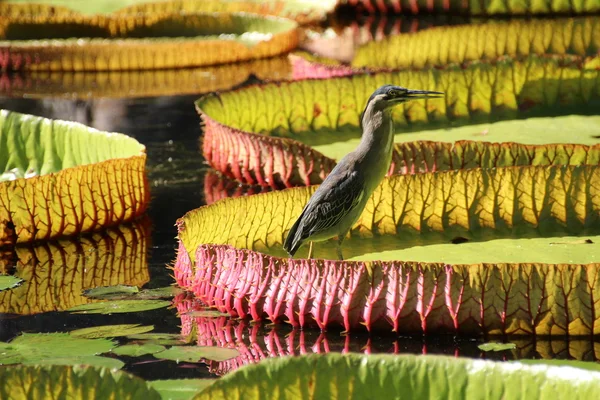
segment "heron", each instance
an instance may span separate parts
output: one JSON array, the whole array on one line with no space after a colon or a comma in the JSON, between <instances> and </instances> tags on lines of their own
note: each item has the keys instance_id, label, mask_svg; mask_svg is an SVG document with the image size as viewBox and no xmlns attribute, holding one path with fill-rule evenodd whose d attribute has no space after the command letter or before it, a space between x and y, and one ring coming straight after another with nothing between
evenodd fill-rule
<instances>
[{"instance_id":1,"label":"heron","mask_svg":"<svg viewBox=\"0 0 600 400\"><path fill-rule=\"evenodd\" d=\"M306 241L310 243L308 259L313 257L313 242L328 240L337 236L337 254L339 259L343 261L342 244L350 229L358 219L371 195L387 173L392 159L394 130L391 111L396 105L415 100L444 97L442 92L408 89L404 87L387 84L376 89L368 100L360 118L362 133L361 141L354 151L343 157L310 198L300 215L288 233L283 246L291 258Z\"/></svg>"}]
</instances>

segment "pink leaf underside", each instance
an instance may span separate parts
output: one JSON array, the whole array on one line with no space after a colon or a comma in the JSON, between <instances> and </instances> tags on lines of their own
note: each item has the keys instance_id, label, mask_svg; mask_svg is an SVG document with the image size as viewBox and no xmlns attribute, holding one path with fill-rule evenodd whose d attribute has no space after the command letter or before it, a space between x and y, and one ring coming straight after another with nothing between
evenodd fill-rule
<instances>
[{"instance_id":1,"label":"pink leaf underside","mask_svg":"<svg viewBox=\"0 0 600 400\"><path fill-rule=\"evenodd\" d=\"M177 283L206 304L232 316L254 320L284 321L295 327L318 327L323 330L330 326L341 326L346 332L363 326L370 331L390 331L413 334L456 333L470 335L534 335L538 332L549 332L553 335L596 334L600 332L596 319L600 311L594 288L600 288L600 276L597 264L580 265L490 264L465 265L425 264L414 262L348 262L279 258L223 245L202 245L196 250L194 268L181 243L175 268Z\"/></svg>"}]
</instances>

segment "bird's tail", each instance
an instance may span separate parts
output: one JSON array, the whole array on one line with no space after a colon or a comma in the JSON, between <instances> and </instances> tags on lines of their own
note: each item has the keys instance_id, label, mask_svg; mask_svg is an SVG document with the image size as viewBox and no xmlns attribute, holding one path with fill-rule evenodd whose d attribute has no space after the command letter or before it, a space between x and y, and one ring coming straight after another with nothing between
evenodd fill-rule
<instances>
[{"instance_id":1,"label":"bird's tail","mask_svg":"<svg viewBox=\"0 0 600 400\"><path fill-rule=\"evenodd\" d=\"M298 229L300 224L301 218L299 218L289 231L283 246L290 256L293 257L297 251L303 244L303 240L299 234Z\"/></svg>"}]
</instances>

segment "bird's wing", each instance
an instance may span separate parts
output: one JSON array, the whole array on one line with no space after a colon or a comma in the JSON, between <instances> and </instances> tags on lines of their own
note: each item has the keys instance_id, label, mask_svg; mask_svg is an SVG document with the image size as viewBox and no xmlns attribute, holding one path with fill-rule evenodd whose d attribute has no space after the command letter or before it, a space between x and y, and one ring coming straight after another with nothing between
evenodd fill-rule
<instances>
[{"instance_id":1,"label":"bird's wing","mask_svg":"<svg viewBox=\"0 0 600 400\"><path fill-rule=\"evenodd\" d=\"M364 195L363 185L361 183L359 175L356 171L350 171L336 176L336 179L325 182L321 185L307 206L302 219L303 231L302 236L306 238L335 226L351 210L359 204Z\"/></svg>"}]
</instances>

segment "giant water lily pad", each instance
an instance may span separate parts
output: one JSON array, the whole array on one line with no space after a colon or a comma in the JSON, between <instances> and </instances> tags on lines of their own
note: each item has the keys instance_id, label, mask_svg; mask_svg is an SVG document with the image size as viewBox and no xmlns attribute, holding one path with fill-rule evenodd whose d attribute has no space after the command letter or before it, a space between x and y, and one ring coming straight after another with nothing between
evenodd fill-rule
<instances>
[{"instance_id":1,"label":"giant water lily pad","mask_svg":"<svg viewBox=\"0 0 600 400\"><path fill-rule=\"evenodd\" d=\"M597 54L600 48L600 18L595 17L543 19L501 21L493 20L486 23L439 27L408 34L392 36L380 41L372 41L358 48L351 63L355 67L382 68L418 68L430 65L443 65L483 59L493 59L504 56L525 57L534 54L571 54L583 56L592 56Z\"/></svg>"},{"instance_id":2,"label":"giant water lily pad","mask_svg":"<svg viewBox=\"0 0 600 400\"><path fill-rule=\"evenodd\" d=\"M382 0L378 1L368 0L338 0L338 4L347 4L372 13L397 13L401 12L415 14L443 13L456 14L466 14L479 16L492 15L504 16L509 15L579 14L592 13L600 11L600 4L592 1L578 0L567 2L559 0L542 1L536 0L524 0L516 2L509 0L487 1L483 2L478 1L449 0L442 2L433 2L426 0L418 0L406 3L398 0Z\"/></svg>"},{"instance_id":3,"label":"giant water lily pad","mask_svg":"<svg viewBox=\"0 0 600 400\"><path fill-rule=\"evenodd\" d=\"M29 16L9 19L0 25L0 69L9 70L94 71L154 69L192 67L220 64L274 56L294 49L298 42L296 23L290 20L239 13L196 13L192 14L144 14L96 16L69 15L55 16L51 14L43 17Z\"/></svg>"},{"instance_id":4,"label":"giant water lily pad","mask_svg":"<svg viewBox=\"0 0 600 400\"><path fill-rule=\"evenodd\" d=\"M66 398L93 399L108 398L126 400L146 399L151 400L161 400L160 395L145 382L141 379L129 374L119 371L86 367L55 366L21 366L6 368L0 368L0 398L7 399L21 399Z\"/></svg>"},{"instance_id":5,"label":"giant water lily pad","mask_svg":"<svg viewBox=\"0 0 600 400\"><path fill-rule=\"evenodd\" d=\"M233 87L246 81L252 74L264 80L279 80L288 78L291 74L291 67L287 57L282 56L223 65L194 68L133 71L84 71L80 72L62 71L32 71L26 74L11 74L4 77L4 84L0 86L0 93L7 96L16 97L26 96L35 98L52 96L84 98L110 97L108 98L150 97L204 93Z\"/></svg>"},{"instance_id":6,"label":"giant water lily pad","mask_svg":"<svg viewBox=\"0 0 600 400\"><path fill-rule=\"evenodd\" d=\"M203 97L195 104L205 124L202 146L204 155L211 166L226 176L245 183L278 188L319 183L335 165L334 154L325 154L328 146L335 150L346 141L360 138L359 117L370 94L382 84L393 83L412 88L444 91L445 98L410 102L395 108L393 114L397 134L396 141L405 142L403 133L427 129L443 129L517 118L566 115L570 113L595 114L600 103L598 59L594 58L584 62L580 58L532 56L525 60L517 61L508 59L492 62L474 62L465 67L453 65L438 69L360 74L320 80L315 79L254 86ZM524 144L537 144L541 141L529 142L540 133L525 126L487 126L479 127L479 133L488 130L494 132L494 141L515 141ZM436 140L442 140L445 134L453 142L459 140L486 141L486 135L474 135L478 131L464 129L456 133L440 130ZM568 130L580 137L561 132L562 136L581 144L596 144L595 135L578 129L586 122L580 122ZM545 143L563 143L555 137L544 136ZM310 61L300 60L308 70L315 66ZM513 136L505 139L503 132L510 132ZM395 157L402 157L401 149L397 149ZM538 127L550 124L546 121L539 123ZM306 76L313 76L313 70L307 71Z\"/></svg>"},{"instance_id":7,"label":"giant water lily pad","mask_svg":"<svg viewBox=\"0 0 600 400\"><path fill-rule=\"evenodd\" d=\"M148 185L145 175L145 147L132 138L116 133L101 132L77 123L49 119L0 110L0 170L2 177L0 184L0 246L49 239L97 230L134 219L145 211L149 198Z\"/></svg>"},{"instance_id":8,"label":"giant water lily pad","mask_svg":"<svg viewBox=\"0 0 600 400\"><path fill-rule=\"evenodd\" d=\"M24 315L63 310L94 301L84 296L82 292L86 289L109 285L125 284L142 286L149 281L149 275L147 259L148 239L147 225L143 221L124 225L77 239L54 241L28 246L19 246L15 248L14 259L9 258L5 264L15 266L15 275L24 281L18 288L0 292L0 313L19 314Z\"/></svg>"},{"instance_id":9,"label":"giant water lily pad","mask_svg":"<svg viewBox=\"0 0 600 400\"><path fill-rule=\"evenodd\" d=\"M79 314L107 314L124 313L148 311L167 307L171 305L171 301L159 300L114 300L112 301L104 301L80 305L69 309L68 311Z\"/></svg>"},{"instance_id":10,"label":"giant water lily pad","mask_svg":"<svg viewBox=\"0 0 600 400\"><path fill-rule=\"evenodd\" d=\"M160 359L170 360L178 362L199 362L205 359L219 361L224 361L235 357L239 355L239 352L235 349L231 349L219 347L187 346L173 346L161 352L153 353L153 356Z\"/></svg>"},{"instance_id":11,"label":"giant water lily pad","mask_svg":"<svg viewBox=\"0 0 600 400\"><path fill-rule=\"evenodd\" d=\"M559 399L565 397L576 399L592 399L600 388L600 373L576 368L496 362L437 356L370 356L354 354L340 355L331 354L274 359L242 368L217 381L198 395L194 399L228 399L232 397L250 399L272 398L273 393L278 393L280 399L308 398L346 399L379 398L401 398L424 399L436 398L455 399L473 398L500 399Z\"/></svg>"},{"instance_id":12,"label":"giant water lily pad","mask_svg":"<svg viewBox=\"0 0 600 400\"><path fill-rule=\"evenodd\" d=\"M315 188L299 188L221 201L190 212L178 221L180 245L175 274L177 281L207 304L235 316L287 321L296 326L341 324L346 330L363 325L370 329L390 329L403 332L448 332L502 334L576 335L597 333L598 304L593 299L599 296L597 247L600 243L598 228L600 205L595 189L600 185L600 167L593 165L570 165L476 168L391 176L377 188L343 248L350 261L336 262L334 241L316 243L316 260L288 259L282 248L283 239ZM385 251L391 251L390 262L364 260L377 259ZM459 246L450 244L457 236L470 242ZM459 251L462 245L475 246L472 253ZM448 246L454 246L457 250L448 255Z\"/></svg>"}]
</instances>

